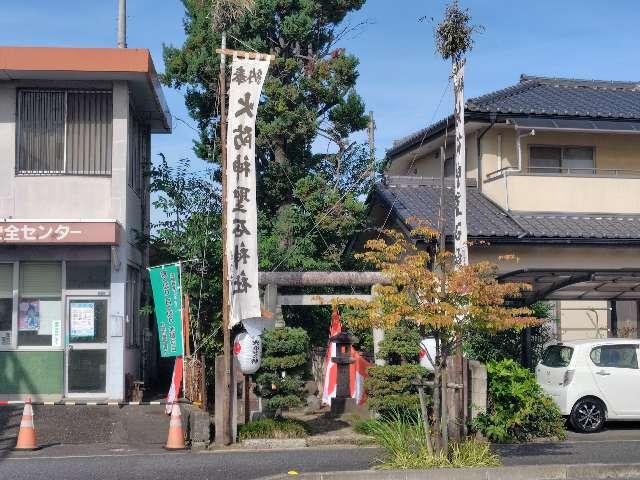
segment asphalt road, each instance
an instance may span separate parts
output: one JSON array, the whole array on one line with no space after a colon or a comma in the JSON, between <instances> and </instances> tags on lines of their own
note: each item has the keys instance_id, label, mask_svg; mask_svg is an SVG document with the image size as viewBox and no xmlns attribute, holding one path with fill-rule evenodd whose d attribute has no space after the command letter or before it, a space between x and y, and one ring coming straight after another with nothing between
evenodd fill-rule
<instances>
[{"instance_id":1,"label":"asphalt road","mask_svg":"<svg viewBox=\"0 0 640 480\"><path fill-rule=\"evenodd\" d=\"M119 445L111 443L86 445L52 444L36 452L12 452L8 443L0 442L0 479L16 480L42 478L49 480L121 479L186 480L206 479L225 480L250 480L285 473L291 470L302 472L360 470L369 468L382 453L377 449L346 447L269 451L219 451L167 452L155 446ZM638 424L619 424L597 434L585 435L569 433L567 440L563 442L495 446L505 465L576 464L597 463L640 463L640 429Z\"/></svg>"},{"instance_id":2,"label":"asphalt road","mask_svg":"<svg viewBox=\"0 0 640 480\"><path fill-rule=\"evenodd\" d=\"M31 453L12 453L0 459L0 479L24 480L37 478L73 480L134 479L172 480L179 479L244 480L257 479L290 471L307 472L368 469L381 452L372 448L335 448L240 452L236 451L167 452L157 449L143 451L109 447L54 446ZM613 438L592 439L572 438L566 442L500 446L496 449L501 455L505 465L610 463L640 463L640 440Z\"/></svg>"},{"instance_id":3,"label":"asphalt road","mask_svg":"<svg viewBox=\"0 0 640 480\"><path fill-rule=\"evenodd\" d=\"M306 472L367 469L376 453L374 449L331 448L327 449L315 449L249 452L205 452L182 453L155 451L132 453L95 454L87 452L75 455L65 452L63 457L58 457L55 450L43 450L36 455L30 454L11 455L0 461L0 479L22 480L42 478L49 480L125 479L182 480L247 480L285 473L291 470Z\"/></svg>"}]
</instances>

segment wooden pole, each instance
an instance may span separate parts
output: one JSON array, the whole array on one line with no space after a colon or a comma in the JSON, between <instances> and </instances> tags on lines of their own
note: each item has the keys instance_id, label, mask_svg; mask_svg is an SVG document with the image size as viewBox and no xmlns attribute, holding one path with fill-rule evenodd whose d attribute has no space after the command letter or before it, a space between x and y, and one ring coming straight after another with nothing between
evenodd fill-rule
<instances>
[{"instance_id":1,"label":"wooden pole","mask_svg":"<svg viewBox=\"0 0 640 480\"><path fill-rule=\"evenodd\" d=\"M227 156L226 147L227 125L226 96L226 55L222 54L220 58L219 93L220 105L220 133L222 181L222 217L223 287L223 300L222 304L223 316L223 344L224 370L223 405L222 409L223 421L223 443L228 446L234 441L233 436L231 404L233 386L231 381L232 355L229 321L230 308L229 295L228 262L226 246L227 242L226 212L227 206L226 179ZM226 32L222 32L221 49L226 50Z\"/></svg>"},{"instance_id":2,"label":"wooden pole","mask_svg":"<svg viewBox=\"0 0 640 480\"><path fill-rule=\"evenodd\" d=\"M244 395L244 425L248 424L250 421L250 397L251 375L244 375L244 387L243 391Z\"/></svg>"}]
</instances>

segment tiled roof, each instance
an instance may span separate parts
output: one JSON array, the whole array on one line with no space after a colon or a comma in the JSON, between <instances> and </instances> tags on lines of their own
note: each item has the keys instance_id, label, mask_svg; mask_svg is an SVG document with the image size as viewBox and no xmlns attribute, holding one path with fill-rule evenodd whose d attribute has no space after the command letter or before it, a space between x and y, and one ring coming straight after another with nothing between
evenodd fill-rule
<instances>
[{"instance_id":1,"label":"tiled roof","mask_svg":"<svg viewBox=\"0 0 640 480\"><path fill-rule=\"evenodd\" d=\"M491 201L475 187L467 187L467 217L468 235L472 238L504 238L536 240L571 239L596 241L601 240L640 240L640 215L570 214L507 212ZM376 185L376 191L387 207L392 208L395 215L405 223L412 217L427 221L436 229L438 225L438 215L440 199L440 186L434 183L406 185L402 184L381 183ZM445 186L445 232L448 237L453 233L453 216L454 194L452 186Z\"/></svg>"},{"instance_id":2,"label":"tiled roof","mask_svg":"<svg viewBox=\"0 0 640 480\"><path fill-rule=\"evenodd\" d=\"M538 77L523 75L516 85L475 98L469 99L466 103L466 111L489 112L516 114L549 115L601 118L640 119L640 87L639 83Z\"/></svg>"},{"instance_id":3,"label":"tiled roof","mask_svg":"<svg viewBox=\"0 0 640 480\"><path fill-rule=\"evenodd\" d=\"M640 239L640 216L634 215L574 214L560 214L516 213L512 212L511 217L517 221L531 236L549 238L574 238L597 239Z\"/></svg>"},{"instance_id":4,"label":"tiled roof","mask_svg":"<svg viewBox=\"0 0 640 480\"><path fill-rule=\"evenodd\" d=\"M518 84L479 97L468 99L465 104L465 114L473 113L477 115L490 114L524 116L532 115L549 117L606 119L611 120L640 120L640 83L632 82L606 81L540 77L522 75ZM422 139L438 133L442 130L447 122L452 122L451 116L421 130L396 141L386 154L392 156L416 144Z\"/></svg>"}]
</instances>

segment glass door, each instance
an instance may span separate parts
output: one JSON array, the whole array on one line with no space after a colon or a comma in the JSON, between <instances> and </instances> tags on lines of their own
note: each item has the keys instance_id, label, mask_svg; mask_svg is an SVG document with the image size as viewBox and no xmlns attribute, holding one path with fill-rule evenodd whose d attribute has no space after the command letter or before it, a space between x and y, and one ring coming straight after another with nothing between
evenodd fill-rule
<instances>
[{"instance_id":1,"label":"glass door","mask_svg":"<svg viewBox=\"0 0 640 480\"><path fill-rule=\"evenodd\" d=\"M67 297L66 308L66 330L67 334L66 355L66 396L104 396L106 392L107 338L107 331L109 300L103 297Z\"/></svg>"}]
</instances>

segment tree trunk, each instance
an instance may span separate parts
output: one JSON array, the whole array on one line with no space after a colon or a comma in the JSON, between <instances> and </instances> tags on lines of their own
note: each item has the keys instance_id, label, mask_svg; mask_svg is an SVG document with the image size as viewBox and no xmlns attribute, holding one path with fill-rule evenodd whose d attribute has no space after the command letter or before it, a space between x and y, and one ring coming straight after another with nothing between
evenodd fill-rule
<instances>
[{"instance_id":1,"label":"tree trunk","mask_svg":"<svg viewBox=\"0 0 640 480\"><path fill-rule=\"evenodd\" d=\"M418 392L420 401L421 413L423 425L425 432L425 439L427 447L428 453L433 456L433 446L431 436L431 432L426 399L425 391L423 386L418 386Z\"/></svg>"},{"instance_id":2,"label":"tree trunk","mask_svg":"<svg viewBox=\"0 0 640 480\"><path fill-rule=\"evenodd\" d=\"M448 391L447 385L448 383L447 366L446 368L447 360L445 356L440 366L441 384L440 426L441 436L441 441L440 448L446 455L449 449L448 420L448 409L447 405Z\"/></svg>"}]
</instances>

